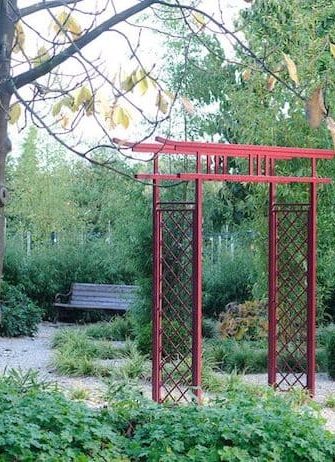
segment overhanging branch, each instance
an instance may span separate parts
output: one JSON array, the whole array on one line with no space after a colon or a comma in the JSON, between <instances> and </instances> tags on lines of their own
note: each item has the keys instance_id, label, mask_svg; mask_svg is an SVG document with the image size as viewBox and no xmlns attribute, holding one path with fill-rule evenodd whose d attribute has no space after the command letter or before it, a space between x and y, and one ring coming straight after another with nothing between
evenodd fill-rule
<instances>
[{"instance_id":1,"label":"overhanging branch","mask_svg":"<svg viewBox=\"0 0 335 462\"><path fill-rule=\"evenodd\" d=\"M48 1L43 1L21 9L19 11L19 17L24 17L35 13L39 11L58 7L71 5L82 2L84 0L52 0Z\"/></svg>"},{"instance_id":2,"label":"overhanging branch","mask_svg":"<svg viewBox=\"0 0 335 462\"><path fill-rule=\"evenodd\" d=\"M118 24L123 22L134 15L146 9L157 2L157 0L144 0L142 1L107 20L95 28L78 39L71 45L63 51L44 63L17 76L12 79L12 83L16 89L21 88L31 82L32 82L45 75L64 62L98 37L103 33ZM13 90L7 87L7 90L11 92ZM2 85L3 86L7 84L5 83L0 86L0 93Z\"/></svg>"}]
</instances>

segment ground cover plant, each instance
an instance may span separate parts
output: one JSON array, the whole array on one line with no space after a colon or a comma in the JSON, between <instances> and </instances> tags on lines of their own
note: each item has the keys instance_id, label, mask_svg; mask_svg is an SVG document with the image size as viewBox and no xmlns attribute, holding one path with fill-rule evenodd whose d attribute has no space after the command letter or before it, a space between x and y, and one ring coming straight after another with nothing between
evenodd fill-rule
<instances>
[{"instance_id":1,"label":"ground cover plant","mask_svg":"<svg viewBox=\"0 0 335 462\"><path fill-rule=\"evenodd\" d=\"M322 420L308 399L298 399L294 394L278 395L270 389L244 385L234 377L227 380L222 394L207 405L158 405L144 400L137 391L119 384L109 389L108 397L110 404L107 408L94 410L81 403L67 399L53 386L38 382L35 375L24 374L10 374L0 379L0 462L20 461L29 462L101 462L105 461L122 462L162 462L167 461L222 462L331 462L335 455L335 436L324 429Z\"/></svg>"},{"instance_id":2,"label":"ground cover plant","mask_svg":"<svg viewBox=\"0 0 335 462\"><path fill-rule=\"evenodd\" d=\"M12 337L23 335L31 335L35 334L38 328L38 325L42 318L42 310L26 295L22 286L15 286L4 283L3 282L1 287L0 326L0 335Z\"/></svg>"}]
</instances>

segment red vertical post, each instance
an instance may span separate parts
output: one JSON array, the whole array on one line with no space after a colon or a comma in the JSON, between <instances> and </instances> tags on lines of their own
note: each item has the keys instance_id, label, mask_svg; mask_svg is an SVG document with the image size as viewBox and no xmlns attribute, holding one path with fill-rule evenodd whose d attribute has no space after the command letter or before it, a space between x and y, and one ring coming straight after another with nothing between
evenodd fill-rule
<instances>
[{"instance_id":1,"label":"red vertical post","mask_svg":"<svg viewBox=\"0 0 335 462\"><path fill-rule=\"evenodd\" d=\"M276 183L270 183L269 188L269 231L268 254L268 384L273 387L276 383L277 361L277 315L276 305L277 257L277 233L275 205L276 197ZM275 175L274 166L274 160L271 160L270 169L270 174Z\"/></svg>"},{"instance_id":2,"label":"red vertical post","mask_svg":"<svg viewBox=\"0 0 335 462\"><path fill-rule=\"evenodd\" d=\"M310 202L308 222L308 245L307 282L308 286L307 327L307 387L311 395L314 396L315 392L316 348L316 270L317 250L316 246L317 238L316 228L317 228L317 183L310 183ZM316 159L312 159L312 177L316 177Z\"/></svg>"},{"instance_id":3,"label":"red vertical post","mask_svg":"<svg viewBox=\"0 0 335 462\"><path fill-rule=\"evenodd\" d=\"M161 253L162 237L161 214L159 208L160 193L159 191L158 180L153 180L153 295L152 318L152 399L157 402L161 402L161 357L162 351L161 312L162 295L161 270ZM158 157L155 157L153 164L153 169L154 173L158 173Z\"/></svg>"},{"instance_id":4,"label":"red vertical post","mask_svg":"<svg viewBox=\"0 0 335 462\"><path fill-rule=\"evenodd\" d=\"M202 395L201 384L202 362L202 220L203 216L202 211L202 205L203 185L202 180L195 180L195 206L193 226L193 308L192 331L192 385L194 389L194 393L199 401L201 401ZM200 168L200 156L198 153L197 158L197 172Z\"/></svg>"}]
</instances>

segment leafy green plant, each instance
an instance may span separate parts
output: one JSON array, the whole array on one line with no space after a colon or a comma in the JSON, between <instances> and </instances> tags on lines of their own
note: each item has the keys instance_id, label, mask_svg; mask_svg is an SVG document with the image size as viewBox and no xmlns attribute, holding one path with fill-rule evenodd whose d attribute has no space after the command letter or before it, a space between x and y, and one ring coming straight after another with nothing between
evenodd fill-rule
<instances>
[{"instance_id":1,"label":"leafy green plant","mask_svg":"<svg viewBox=\"0 0 335 462\"><path fill-rule=\"evenodd\" d=\"M88 390L81 388L74 388L73 390L72 388L70 395L71 399L79 401L87 400L89 398L89 394L90 395Z\"/></svg>"},{"instance_id":2,"label":"leafy green plant","mask_svg":"<svg viewBox=\"0 0 335 462\"><path fill-rule=\"evenodd\" d=\"M60 392L36 387L35 383L30 387L21 388L13 378L5 377L0 379L0 460L4 462L20 461L33 462L103 462L107 460L115 462L191 462L266 462L278 460L282 462L333 462L335 455L335 436L326 431L316 409L310 407L310 401L288 395L280 396L267 386L263 388L244 384L234 373L223 382L221 394L207 406L184 405L180 406L158 405L144 399L140 390L134 384L120 380L109 382L107 396L112 407L92 410L80 402L67 400Z\"/></svg>"},{"instance_id":3,"label":"leafy green plant","mask_svg":"<svg viewBox=\"0 0 335 462\"><path fill-rule=\"evenodd\" d=\"M219 315L224 309L227 304L231 302L243 302L251 298L253 285L256 277L255 273L254 260L252 254L246 254L246 251L242 251L233 256L229 254L222 256L218 262L214 263L208 259L204 264L204 312L206 316L210 316Z\"/></svg>"},{"instance_id":4,"label":"leafy green plant","mask_svg":"<svg viewBox=\"0 0 335 462\"><path fill-rule=\"evenodd\" d=\"M241 304L234 304L234 309L228 310L220 314L219 323L219 327L218 327L220 335L224 338L234 338L237 340L245 339L252 340L256 340L267 336L267 315L264 302L254 301L247 301Z\"/></svg>"},{"instance_id":5,"label":"leafy green plant","mask_svg":"<svg viewBox=\"0 0 335 462\"><path fill-rule=\"evenodd\" d=\"M218 323L215 319L209 318L204 317L202 320L202 334L204 338L214 338L218 337Z\"/></svg>"},{"instance_id":6,"label":"leafy green plant","mask_svg":"<svg viewBox=\"0 0 335 462\"><path fill-rule=\"evenodd\" d=\"M331 334L333 335L329 335L327 346L326 348L327 354L328 373L331 378L335 380L335 333Z\"/></svg>"},{"instance_id":7,"label":"leafy green plant","mask_svg":"<svg viewBox=\"0 0 335 462\"><path fill-rule=\"evenodd\" d=\"M36 333L38 328L38 325L42 318L42 310L34 303L30 300L24 292L21 286L16 287L3 283L2 287L0 321L0 335L13 337L23 335L32 335Z\"/></svg>"},{"instance_id":8,"label":"leafy green plant","mask_svg":"<svg viewBox=\"0 0 335 462\"><path fill-rule=\"evenodd\" d=\"M325 406L333 409L335 408L335 395L333 394L327 396L325 402Z\"/></svg>"},{"instance_id":9,"label":"leafy green plant","mask_svg":"<svg viewBox=\"0 0 335 462\"><path fill-rule=\"evenodd\" d=\"M131 317L128 315L115 317L110 321L108 322L102 322L90 325L86 329L86 334L90 337L99 339L100 338L109 339L107 340L123 341L129 338L133 338L133 326Z\"/></svg>"}]
</instances>

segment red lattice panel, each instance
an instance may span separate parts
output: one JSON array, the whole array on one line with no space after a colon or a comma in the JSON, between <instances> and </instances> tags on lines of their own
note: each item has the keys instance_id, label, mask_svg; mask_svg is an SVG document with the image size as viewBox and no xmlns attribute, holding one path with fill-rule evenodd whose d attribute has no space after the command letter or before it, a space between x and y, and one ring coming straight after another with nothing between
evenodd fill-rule
<instances>
[{"instance_id":1,"label":"red lattice panel","mask_svg":"<svg viewBox=\"0 0 335 462\"><path fill-rule=\"evenodd\" d=\"M307 323L308 301L308 220L309 206L305 204L276 204L274 209L276 220L276 303L277 320L276 363L276 387L284 392L296 386L307 388Z\"/></svg>"},{"instance_id":2,"label":"red lattice panel","mask_svg":"<svg viewBox=\"0 0 335 462\"><path fill-rule=\"evenodd\" d=\"M171 400L175 402L182 401L188 401L192 399L191 386L192 388L192 322L193 300L193 236L194 210L193 204L187 204L170 203L162 205L159 211L162 229L161 256L162 297L161 340L162 347L160 368L161 372L161 401Z\"/></svg>"}]
</instances>

